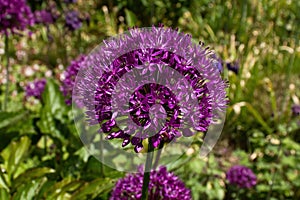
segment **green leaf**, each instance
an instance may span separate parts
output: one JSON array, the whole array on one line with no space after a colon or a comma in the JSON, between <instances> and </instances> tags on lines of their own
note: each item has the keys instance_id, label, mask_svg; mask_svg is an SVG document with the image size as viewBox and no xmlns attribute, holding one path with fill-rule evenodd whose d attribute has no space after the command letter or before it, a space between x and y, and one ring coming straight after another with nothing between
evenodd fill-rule
<instances>
[{"instance_id":1,"label":"green leaf","mask_svg":"<svg viewBox=\"0 0 300 200\"><path fill-rule=\"evenodd\" d=\"M55 184L46 191L44 193L44 197L47 197L45 198L50 200L55 199L61 199L65 200L66 198L70 196L69 192L72 192L78 189L83 183L83 181L77 180L72 181L70 178L67 178L63 180L62 181Z\"/></svg>"},{"instance_id":2,"label":"green leaf","mask_svg":"<svg viewBox=\"0 0 300 200\"><path fill-rule=\"evenodd\" d=\"M2 151L2 156L5 162L5 165L9 178L13 177L13 175L17 169L22 160L24 159L28 152L31 142L31 140L27 137L23 136L19 141L12 141L8 147Z\"/></svg>"},{"instance_id":3,"label":"green leaf","mask_svg":"<svg viewBox=\"0 0 300 200\"><path fill-rule=\"evenodd\" d=\"M137 19L135 14L131 11L126 8L125 11L125 15L126 21L128 25L128 26L132 27L136 25Z\"/></svg>"},{"instance_id":4,"label":"green leaf","mask_svg":"<svg viewBox=\"0 0 300 200\"><path fill-rule=\"evenodd\" d=\"M64 121L63 115L66 113L67 109L66 105L64 101L64 98L61 93L57 84L52 79L48 79L47 82L45 89L43 93L42 97L44 104L45 105L43 110L41 111L47 111L51 113L55 118L61 120L63 123Z\"/></svg>"},{"instance_id":5,"label":"green leaf","mask_svg":"<svg viewBox=\"0 0 300 200\"><path fill-rule=\"evenodd\" d=\"M10 199L9 194L7 190L3 188L0 188L0 199L3 200L9 200Z\"/></svg>"},{"instance_id":6,"label":"green leaf","mask_svg":"<svg viewBox=\"0 0 300 200\"><path fill-rule=\"evenodd\" d=\"M110 179L106 178L105 179L101 178L100 178L92 181L93 182L86 183L77 190L71 197L72 200L79 200L88 199L92 199L103 193L111 190L115 184L115 180Z\"/></svg>"},{"instance_id":7,"label":"green leaf","mask_svg":"<svg viewBox=\"0 0 300 200\"><path fill-rule=\"evenodd\" d=\"M32 180L27 182L27 184L23 184L22 186L18 188L17 192L14 194L13 199L14 200L36 200L36 197L43 185L46 183L47 179L48 178L41 178L37 180Z\"/></svg>"},{"instance_id":8,"label":"green leaf","mask_svg":"<svg viewBox=\"0 0 300 200\"><path fill-rule=\"evenodd\" d=\"M9 145L9 144L12 140L14 138L18 136L19 134L20 133L14 131L12 132L0 132L0 139L1 137L0 144L0 151L1 151Z\"/></svg>"},{"instance_id":9,"label":"green leaf","mask_svg":"<svg viewBox=\"0 0 300 200\"><path fill-rule=\"evenodd\" d=\"M67 108L62 95L57 84L52 80L48 78L47 83L45 89L43 93L42 98L44 105L40 113L41 118L39 122L37 124L43 134L50 134L55 137L58 138L63 141L64 139L63 135L61 133L57 128L56 124L55 119L59 120L62 123L66 123L66 121L64 117L67 113Z\"/></svg>"},{"instance_id":10,"label":"green leaf","mask_svg":"<svg viewBox=\"0 0 300 200\"><path fill-rule=\"evenodd\" d=\"M17 188L19 186L24 183L26 183L31 180L43 177L47 174L56 172L54 171L56 170L49 168L45 167L42 167L38 168L34 168L26 170L26 171L18 176L13 182L13 187Z\"/></svg>"},{"instance_id":11,"label":"green leaf","mask_svg":"<svg viewBox=\"0 0 300 200\"><path fill-rule=\"evenodd\" d=\"M24 116L28 113L24 111L18 112L6 112L0 111L0 129L4 128L8 126L12 126L17 122L21 120L24 120Z\"/></svg>"},{"instance_id":12,"label":"green leaf","mask_svg":"<svg viewBox=\"0 0 300 200\"><path fill-rule=\"evenodd\" d=\"M47 199L52 200L54 196L57 196L60 192L61 188L62 188L72 182L72 179L70 178L66 178L61 181L56 183L50 187L46 190L45 191L43 195L44 199Z\"/></svg>"}]
</instances>

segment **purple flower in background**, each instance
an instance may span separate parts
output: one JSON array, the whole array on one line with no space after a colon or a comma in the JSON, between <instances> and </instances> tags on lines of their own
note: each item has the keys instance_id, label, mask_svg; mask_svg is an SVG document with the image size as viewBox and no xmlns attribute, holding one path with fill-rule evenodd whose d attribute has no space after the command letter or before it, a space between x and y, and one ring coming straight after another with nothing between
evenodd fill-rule
<instances>
[{"instance_id":1,"label":"purple flower in background","mask_svg":"<svg viewBox=\"0 0 300 200\"><path fill-rule=\"evenodd\" d=\"M35 14L35 21L36 23L41 24L48 25L54 23L55 19L50 11L46 10L38 10L40 11L35 11L34 16Z\"/></svg>"},{"instance_id":2,"label":"purple flower in background","mask_svg":"<svg viewBox=\"0 0 300 200\"><path fill-rule=\"evenodd\" d=\"M296 116L299 115L300 115L300 105L296 105L296 104L292 106L292 114Z\"/></svg>"},{"instance_id":3,"label":"purple flower in background","mask_svg":"<svg viewBox=\"0 0 300 200\"><path fill-rule=\"evenodd\" d=\"M231 63L227 62L226 65L228 69L228 70L232 71L236 74L238 74L239 70L240 67L238 62L237 61L233 63Z\"/></svg>"},{"instance_id":4,"label":"purple flower in background","mask_svg":"<svg viewBox=\"0 0 300 200\"><path fill-rule=\"evenodd\" d=\"M165 199L172 200L192 200L190 189L186 188L183 182L176 176L172 173L167 171L166 167L161 167L156 171L152 170L150 176L150 180L148 192L148 200L161 200ZM124 178L120 179L116 184L115 188L113 190L111 195L110 200L124 200L133 199L140 200L142 195L143 173L142 169L139 169L139 172L135 174L129 174Z\"/></svg>"},{"instance_id":5,"label":"purple flower in background","mask_svg":"<svg viewBox=\"0 0 300 200\"><path fill-rule=\"evenodd\" d=\"M250 188L256 185L257 181L256 175L252 172L252 170L244 166L237 165L232 167L227 171L226 175L226 179L230 182L228 183L239 186L241 188Z\"/></svg>"},{"instance_id":6,"label":"purple flower in background","mask_svg":"<svg viewBox=\"0 0 300 200\"><path fill-rule=\"evenodd\" d=\"M26 85L25 90L25 94L26 92L25 96L26 98L33 97L38 98L36 99L41 99L42 94L45 88L46 83L46 79L38 79L40 80L36 80L32 82L30 82Z\"/></svg>"},{"instance_id":7,"label":"purple flower in background","mask_svg":"<svg viewBox=\"0 0 300 200\"><path fill-rule=\"evenodd\" d=\"M27 5L25 0L0 0L0 32L9 35L10 33L14 34L18 31L22 31L23 30L28 26L30 26L34 24L34 17L32 12L29 6Z\"/></svg>"},{"instance_id":8,"label":"purple flower in background","mask_svg":"<svg viewBox=\"0 0 300 200\"><path fill-rule=\"evenodd\" d=\"M80 68L83 64L85 60L85 56L80 56L79 58L71 62L70 67L69 65L63 74L62 81L61 89L62 92L65 97L65 101L67 105L71 105L72 101L72 91L75 83L75 79Z\"/></svg>"},{"instance_id":9,"label":"purple flower in background","mask_svg":"<svg viewBox=\"0 0 300 200\"><path fill-rule=\"evenodd\" d=\"M78 1L76 0L64 0L65 3L76 3Z\"/></svg>"},{"instance_id":10,"label":"purple flower in background","mask_svg":"<svg viewBox=\"0 0 300 200\"><path fill-rule=\"evenodd\" d=\"M76 30L80 28L81 28L82 24L82 20L79 16L79 13L76 11L67 11L65 15L65 23L66 27L72 31Z\"/></svg>"}]
</instances>

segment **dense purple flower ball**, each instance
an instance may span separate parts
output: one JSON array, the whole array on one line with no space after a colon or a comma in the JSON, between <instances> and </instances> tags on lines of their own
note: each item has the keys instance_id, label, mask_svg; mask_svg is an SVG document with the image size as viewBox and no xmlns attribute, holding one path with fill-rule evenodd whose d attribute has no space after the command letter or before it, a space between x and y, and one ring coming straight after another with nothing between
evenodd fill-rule
<instances>
[{"instance_id":1,"label":"dense purple flower ball","mask_svg":"<svg viewBox=\"0 0 300 200\"><path fill-rule=\"evenodd\" d=\"M296 104L292 106L292 114L296 116L299 115L300 115L300 105L296 105Z\"/></svg>"},{"instance_id":2,"label":"dense purple flower ball","mask_svg":"<svg viewBox=\"0 0 300 200\"><path fill-rule=\"evenodd\" d=\"M207 49L192 43L190 35L184 35L170 29L166 29L154 27L145 31L134 29L118 38L107 41L100 49L96 49L88 58L90 65L80 72L75 93L76 99L80 99L87 110L86 114L90 125L102 124L99 132L108 134L106 139L118 138L123 140L122 147L127 146L130 142L134 147L135 152L140 152L143 148L143 141L148 138L154 148L173 141L182 136L191 136L198 132L205 132L217 117L217 112L223 112L228 102L226 96L226 85L222 80L218 69L215 64L216 60ZM149 114L150 108L157 104L164 108L167 116L163 125L153 129ZM129 115L132 120L123 120L123 116L128 118ZM163 80L163 85L159 84L158 80ZM137 79L139 73L143 78ZM176 79L176 73L181 77ZM121 125L122 120L127 122Z\"/></svg>"},{"instance_id":3,"label":"dense purple flower ball","mask_svg":"<svg viewBox=\"0 0 300 200\"><path fill-rule=\"evenodd\" d=\"M244 166L237 165L232 167L227 171L226 176L226 177L230 184L233 184L238 186L241 188L250 188L256 185L257 181L256 175L252 172L252 170Z\"/></svg>"},{"instance_id":4,"label":"dense purple flower ball","mask_svg":"<svg viewBox=\"0 0 300 200\"><path fill-rule=\"evenodd\" d=\"M26 85L25 90L25 94L26 92L25 96L26 98L33 97L38 98L36 99L41 99L42 94L45 88L46 82L46 80L44 79L38 79L40 80L36 80L32 82L30 82Z\"/></svg>"},{"instance_id":5,"label":"dense purple flower ball","mask_svg":"<svg viewBox=\"0 0 300 200\"><path fill-rule=\"evenodd\" d=\"M67 68L63 74L62 80L62 84L60 89L65 97L65 101L67 105L71 105L72 101L72 92L75 82L76 77L78 72L80 68L83 64L85 60L85 56L82 55L82 56L71 62L71 63Z\"/></svg>"},{"instance_id":6,"label":"dense purple flower ball","mask_svg":"<svg viewBox=\"0 0 300 200\"><path fill-rule=\"evenodd\" d=\"M66 11L65 17L65 21L66 27L72 31L76 30L80 28L81 28L82 24L82 20L79 16L79 13L76 11L68 11L67 13Z\"/></svg>"},{"instance_id":7,"label":"dense purple flower ball","mask_svg":"<svg viewBox=\"0 0 300 200\"><path fill-rule=\"evenodd\" d=\"M46 25L54 23L55 19L51 12L47 10L38 10L40 11L35 11L34 16L35 14L35 22L39 24L43 24Z\"/></svg>"},{"instance_id":8,"label":"dense purple flower ball","mask_svg":"<svg viewBox=\"0 0 300 200\"><path fill-rule=\"evenodd\" d=\"M148 193L149 200L188 200L192 199L190 190L186 188L183 182L176 176L172 173L167 171L166 167L161 167L156 171L151 171L150 178ZM143 174L142 168L138 173L134 174L128 174L125 178L121 179L117 182L115 187L112 192L112 197L111 195L110 200L124 200L133 199L137 200L141 199L142 194Z\"/></svg>"},{"instance_id":9,"label":"dense purple flower ball","mask_svg":"<svg viewBox=\"0 0 300 200\"><path fill-rule=\"evenodd\" d=\"M24 30L26 27L34 24L34 16L29 6L27 5L25 0L0 0L0 32L9 35L10 33L14 34L15 33L19 30L20 31Z\"/></svg>"}]
</instances>

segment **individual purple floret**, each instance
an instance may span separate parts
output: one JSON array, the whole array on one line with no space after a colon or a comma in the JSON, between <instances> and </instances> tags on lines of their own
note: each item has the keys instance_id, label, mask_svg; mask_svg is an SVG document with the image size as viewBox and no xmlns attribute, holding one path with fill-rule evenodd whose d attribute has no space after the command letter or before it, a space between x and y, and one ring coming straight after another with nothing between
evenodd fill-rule
<instances>
[{"instance_id":1,"label":"individual purple floret","mask_svg":"<svg viewBox=\"0 0 300 200\"><path fill-rule=\"evenodd\" d=\"M38 79L40 80L36 80L32 82L30 82L26 85L25 90L25 94L26 92L25 96L26 98L33 97L38 98L36 99L41 99L43 91L44 91L46 83L46 79Z\"/></svg>"},{"instance_id":2,"label":"individual purple floret","mask_svg":"<svg viewBox=\"0 0 300 200\"><path fill-rule=\"evenodd\" d=\"M296 116L299 115L300 115L300 105L296 105L296 104L292 106L292 114Z\"/></svg>"},{"instance_id":3,"label":"individual purple floret","mask_svg":"<svg viewBox=\"0 0 300 200\"><path fill-rule=\"evenodd\" d=\"M157 171L152 170L150 175L150 179L148 193L148 199L151 200L179 200L177 199L184 200L192 200L190 189L186 188L183 182L176 176L172 173L167 171L166 167L161 166ZM121 179L117 182L115 187L112 192L110 200L126 200L131 199L140 200L142 195L143 173L142 169L140 168L138 173L134 174L129 174L125 177Z\"/></svg>"},{"instance_id":4,"label":"individual purple floret","mask_svg":"<svg viewBox=\"0 0 300 200\"><path fill-rule=\"evenodd\" d=\"M252 172L252 170L244 166L237 165L232 167L227 171L226 176L226 178L229 182L231 184L236 185L241 188L250 188L256 185L257 181L256 175Z\"/></svg>"},{"instance_id":5,"label":"individual purple floret","mask_svg":"<svg viewBox=\"0 0 300 200\"><path fill-rule=\"evenodd\" d=\"M72 101L72 91L75 83L75 79L80 68L84 62L85 60L85 56L80 56L80 57L73 61L71 63L67 68L63 74L63 78L61 87L60 89L65 97L65 101L67 105L71 105Z\"/></svg>"},{"instance_id":6,"label":"individual purple floret","mask_svg":"<svg viewBox=\"0 0 300 200\"><path fill-rule=\"evenodd\" d=\"M28 26L30 26L34 24L34 16L29 6L27 5L25 0L0 0L0 33L4 33L5 35L9 35L10 33L14 34L18 31L22 31Z\"/></svg>"},{"instance_id":7,"label":"individual purple floret","mask_svg":"<svg viewBox=\"0 0 300 200\"><path fill-rule=\"evenodd\" d=\"M72 31L76 30L80 28L81 28L82 24L82 20L79 16L79 13L76 11L68 11L67 13L66 11L65 18L65 23L67 28Z\"/></svg>"}]
</instances>

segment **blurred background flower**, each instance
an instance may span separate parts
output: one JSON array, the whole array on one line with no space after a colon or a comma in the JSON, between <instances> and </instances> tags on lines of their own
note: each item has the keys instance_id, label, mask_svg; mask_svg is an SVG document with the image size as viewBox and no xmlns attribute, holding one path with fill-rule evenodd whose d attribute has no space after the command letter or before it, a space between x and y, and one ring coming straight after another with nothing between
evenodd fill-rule
<instances>
[{"instance_id":1,"label":"blurred background flower","mask_svg":"<svg viewBox=\"0 0 300 200\"><path fill-rule=\"evenodd\" d=\"M191 192L179 178L172 173L167 171L167 167L162 166L157 170L152 170L150 174L150 178L148 198L150 200L166 200L164 199L173 200L192 200ZM128 174L117 182L113 190L112 189L110 200L123 200L134 199L138 200L141 199L142 193L143 173L142 169L139 169L139 172L134 174Z\"/></svg>"},{"instance_id":2,"label":"blurred background flower","mask_svg":"<svg viewBox=\"0 0 300 200\"><path fill-rule=\"evenodd\" d=\"M0 3L0 32L5 34L6 35L17 33L19 31L23 31L26 27L31 26L34 24L34 16L32 12L30 7L27 5L26 0L1 0Z\"/></svg>"},{"instance_id":3,"label":"blurred background flower","mask_svg":"<svg viewBox=\"0 0 300 200\"><path fill-rule=\"evenodd\" d=\"M296 116L299 115L300 115L300 105L296 105L296 104L292 106L292 114Z\"/></svg>"},{"instance_id":4,"label":"blurred background flower","mask_svg":"<svg viewBox=\"0 0 300 200\"><path fill-rule=\"evenodd\" d=\"M82 24L82 20L83 21L80 17L78 12L77 11L71 10L72 11L67 11L65 14L65 24L68 29L72 31L74 31L80 28L81 28Z\"/></svg>"},{"instance_id":5,"label":"blurred background flower","mask_svg":"<svg viewBox=\"0 0 300 200\"><path fill-rule=\"evenodd\" d=\"M65 101L67 105L71 105L72 101L72 94L73 88L75 84L75 80L78 72L84 63L85 59L85 57L86 56L82 55L75 60L71 61L71 63L63 73L61 74L60 79L62 82L60 89L65 97Z\"/></svg>"},{"instance_id":6,"label":"blurred background flower","mask_svg":"<svg viewBox=\"0 0 300 200\"><path fill-rule=\"evenodd\" d=\"M226 62L226 66L228 70L234 72L236 74L240 73L239 72L240 67L238 61L236 61L232 63L228 62Z\"/></svg>"},{"instance_id":7,"label":"blurred background flower","mask_svg":"<svg viewBox=\"0 0 300 200\"><path fill-rule=\"evenodd\" d=\"M36 99L41 99L42 94L44 90L46 83L46 79L38 79L32 82L27 83L27 84L25 88L25 96L26 98L33 97L38 98Z\"/></svg>"},{"instance_id":8,"label":"blurred background flower","mask_svg":"<svg viewBox=\"0 0 300 200\"><path fill-rule=\"evenodd\" d=\"M48 25L54 23L55 19L50 11L46 10L38 10L40 11L36 11L34 12L35 18L35 22L41 24Z\"/></svg>"},{"instance_id":9,"label":"blurred background flower","mask_svg":"<svg viewBox=\"0 0 300 200\"><path fill-rule=\"evenodd\" d=\"M227 171L226 176L226 178L229 182L230 184L235 185L236 185L241 188L250 188L256 185L257 181L256 175L252 172L252 170L244 166L237 165L232 167Z\"/></svg>"}]
</instances>

